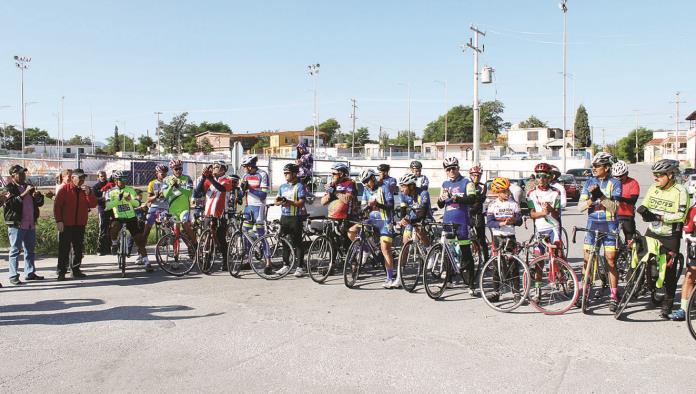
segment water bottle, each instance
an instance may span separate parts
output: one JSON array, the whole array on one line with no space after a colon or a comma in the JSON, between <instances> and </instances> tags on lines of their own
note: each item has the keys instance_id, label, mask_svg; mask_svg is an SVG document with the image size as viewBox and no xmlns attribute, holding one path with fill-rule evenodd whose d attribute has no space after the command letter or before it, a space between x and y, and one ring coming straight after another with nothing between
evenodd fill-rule
<instances>
[{"instance_id":1,"label":"water bottle","mask_svg":"<svg viewBox=\"0 0 696 394\"><path fill-rule=\"evenodd\" d=\"M454 264L457 271L461 269L460 265L461 255L461 250L460 245L459 245L457 240L452 240L451 242L453 245L454 255L455 259Z\"/></svg>"}]
</instances>

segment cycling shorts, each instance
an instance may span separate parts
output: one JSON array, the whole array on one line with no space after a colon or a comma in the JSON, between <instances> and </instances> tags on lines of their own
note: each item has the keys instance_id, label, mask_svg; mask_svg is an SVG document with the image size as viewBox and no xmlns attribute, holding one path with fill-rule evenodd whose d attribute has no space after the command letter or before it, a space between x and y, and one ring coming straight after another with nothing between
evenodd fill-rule
<instances>
[{"instance_id":1,"label":"cycling shorts","mask_svg":"<svg viewBox=\"0 0 696 394\"><path fill-rule=\"evenodd\" d=\"M392 223L386 220L378 219L369 219L368 222L370 225L374 226L375 230L379 232L380 237L380 241L391 243L393 240L394 234L393 227Z\"/></svg>"},{"instance_id":2,"label":"cycling shorts","mask_svg":"<svg viewBox=\"0 0 696 394\"><path fill-rule=\"evenodd\" d=\"M548 236L550 243L560 245L561 241L560 235L558 230L554 228L549 229L538 231L537 234L540 238L544 238ZM542 243L538 245L538 252L541 254L546 254L545 244Z\"/></svg>"},{"instance_id":3,"label":"cycling shorts","mask_svg":"<svg viewBox=\"0 0 696 394\"><path fill-rule=\"evenodd\" d=\"M133 237L142 233L139 223L137 218L115 218L114 221L120 224L124 224L125 223L127 231L131 234L132 238Z\"/></svg>"},{"instance_id":4,"label":"cycling shorts","mask_svg":"<svg viewBox=\"0 0 696 394\"><path fill-rule=\"evenodd\" d=\"M619 216L618 218L619 222L619 226L622 230L626 241L631 240L636 233L635 217L627 216Z\"/></svg>"},{"instance_id":5,"label":"cycling shorts","mask_svg":"<svg viewBox=\"0 0 696 394\"><path fill-rule=\"evenodd\" d=\"M244 221L248 224L257 224L261 226L265 226L265 206L245 205L243 213Z\"/></svg>"},{"instance_id":6,"label":"cycling shorts","mask_svg":"<svg viewBox=\"0 0 696 394\"><path fill-rule=\"evenodd\" d=\"M172 210L170 206L169 212L173 217L177 217L182 223L189 222L191 219L191 214L189 209L183 210L182 211Z\"/></svg>"},{"instance_id":7,"label":"cycling shorts","mask_svg":"<svg viewBox=\"0 0 696 394\"><path fill-rule=\"evenodd\" d=\"M595 241L595 234L592 230L598 230L604 232L613 232L618 230L618 221L599 221L589 220L587 227L589 231L585 235L583 250L590 251L594 249ZM605 252L612 252L617 250L617 240L615 235L605 235L599 243L604 246Z\"/></svg>"},{"instance_id":8,"label":"cycling shorts","mask_svg":"<svg viewBox=\"0 0 696 394\"><path fill-rule=\"evenodd\" d=\"M152 207L148 210L146 218L146 223L149 225L154 225L155 221L164 213L168 212L168 209L164 208Z\"/></svg>"}]
</instances>

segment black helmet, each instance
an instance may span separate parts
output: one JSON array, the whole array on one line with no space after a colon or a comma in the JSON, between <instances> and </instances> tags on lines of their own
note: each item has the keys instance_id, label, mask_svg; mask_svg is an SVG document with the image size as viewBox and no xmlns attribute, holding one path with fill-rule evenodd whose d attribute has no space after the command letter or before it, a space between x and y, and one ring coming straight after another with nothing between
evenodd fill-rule
<instances>
[{"instance_id":1,"label":"black helmet","mask_svg":"<svg viewBox=\"0 0 696 394\"><path fill-rule=\"evenodd\" d=\"M410 168L422 169L422 163L419 161L415 161L415 160L410 163Z\"/></svg>"},{"instance_id":2,"label":"black helmet","mask_svg":"<svg viewBox=\"0 0 696 394\"><path fill-rule=\"evenodd\" d=\"M679 172L679 162L675 160L667 159L662 159L653 164L652 169L652 173L671 173L676 176Z\"/></svg>"},{"instance_id":3,"label":"black helmet","mask_svg":"<svg viewBox=\"0 0 696 394\"><path fill-rule=\"evenodd\" d=\"M283 168L283 172L286 173L286 172L297 173L299 172L299 167L297 164L293 163L287 163Z\"/></svg>"},{"instance_id":4,"label":"black helmet","mask_svg":"<svg viewBox=\"0 0 696 394\"><path fill-rule=\"evenodd\" d=\"M379 165L378 164L377 170L383 172L387 172L391 169L390 168L389 164L384 163Z\"/></svg>"}]
</instances>

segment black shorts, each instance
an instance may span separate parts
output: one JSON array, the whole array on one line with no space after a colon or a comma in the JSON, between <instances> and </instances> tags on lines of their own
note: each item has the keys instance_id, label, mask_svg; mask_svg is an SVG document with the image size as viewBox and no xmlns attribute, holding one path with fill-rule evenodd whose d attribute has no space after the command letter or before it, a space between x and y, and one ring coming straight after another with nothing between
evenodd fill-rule
<instances>
[{"instance_id":1,"label":"black shorts","mask_svg":"<svg viewBox=\"0 0 696 394\"><path fill-rule=\"evenodd\" d=\"M627 241L632 239L636 232L635 218L628 216L618 216L619 227L623 232L626 241Z\"/></svg>"},{"instance_id":2,"label":"black shorts","mask_svg":"<svg viewBox=\"0 0 696 394\"><path fill-rule=\"evenodd\" d=\"M125 223L126 225L127 230L130 232L131 236L135 236L141 234L142 230L140 225L138 219L134 217L135 218L123 219L115 219L114 221L122 224Z\"/></svg>"}]
</instances>

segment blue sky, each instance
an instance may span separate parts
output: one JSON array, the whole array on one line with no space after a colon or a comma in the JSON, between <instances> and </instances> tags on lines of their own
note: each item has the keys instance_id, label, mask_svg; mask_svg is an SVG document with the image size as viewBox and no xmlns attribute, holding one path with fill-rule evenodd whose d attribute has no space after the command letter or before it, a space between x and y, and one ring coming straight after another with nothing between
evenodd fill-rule
<instances>
[{"instance_id":1,"label":"blue sky","mask_svg":"<svg viewBox=\"0 0 696 394\"><path fill-rule=\"evenodd\" d=\"M450 106L472 102L472 56L458 47L469 40L472 22L487 32L481 64L496 68L495 84L481 86L481 100L499 99L506 105L505 120L515 123L533 114L557 127L562 122L562 14L556 0L498 1L265 1L261 2L213 1L3 1L0 5L2 44L0 50L0 122L20 124L19 72L12 61L13 55L33 56L29 71L25 74L26 100L39 102L28 107L27 126L40 126L56 136L56 114L61 96L65 96L65 135L89 135L91 111L98 141L113 133L115 121L135 136L155 128L155 111L163 111L165 120L182 111L189 111L191 121L226 121L234 131L300 129L312 123L312 82L306 68L311 63L321 63L319 79L320 121L333 116L349 130L350 97L358 100L358 127L367 126L375 136L380 125L392 133L407 127L407 91L400 83L411 82L412 128L418 132L445 110L443 87L434 80L448 80ZM573 101L586 106L598 137L604 127L608 142L622 136L635 125L634 109L641 110L640 125L674 129L674 91L682 91L681 118L696 109L696 56L691 39L695 36L696 1L630 1L568 0L568 71L577 79L568 81L569 125L572 118Z\"/></svg>"}]
</instances>

